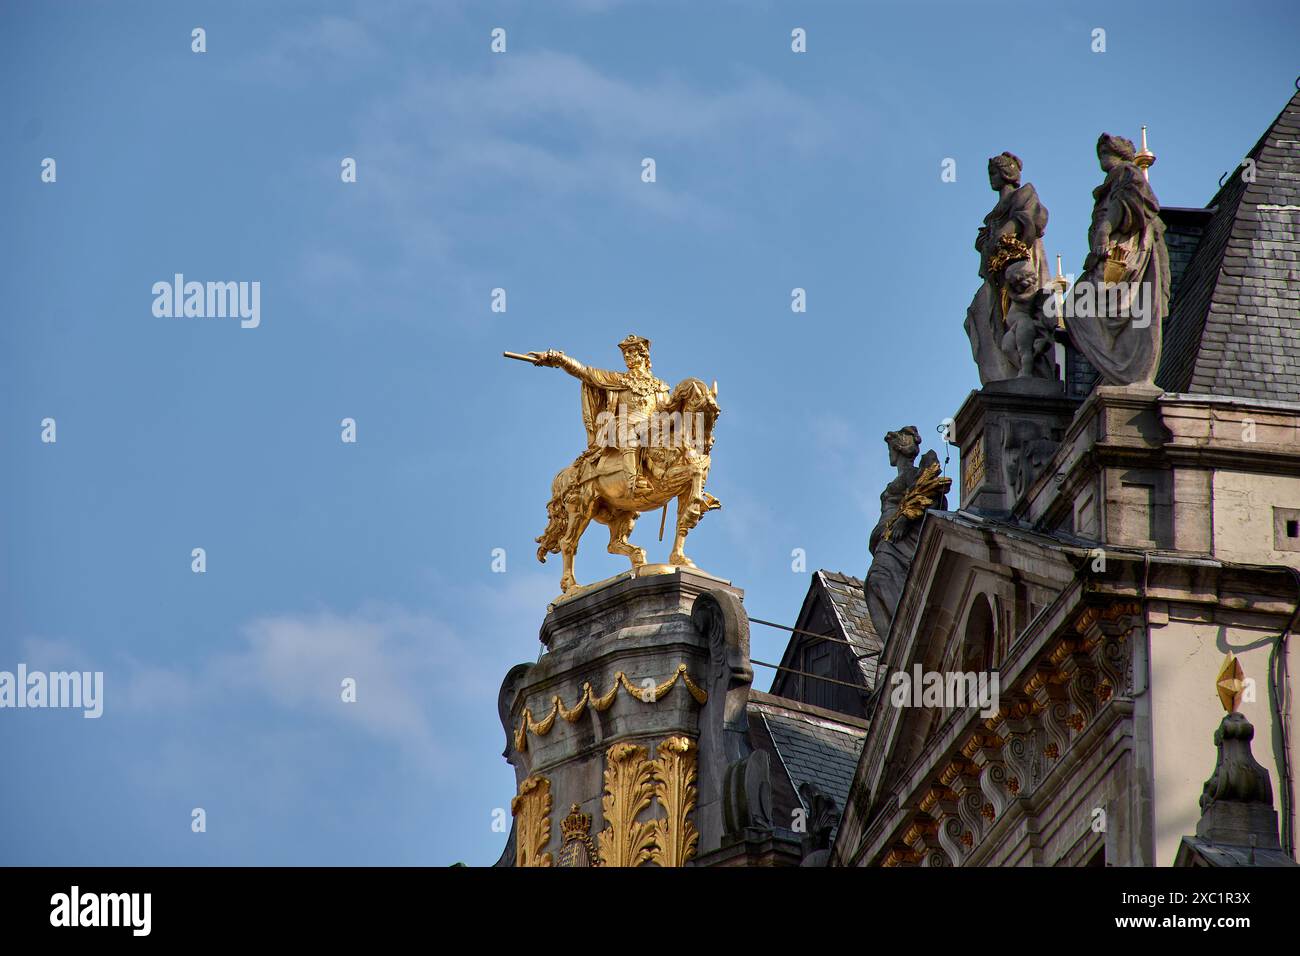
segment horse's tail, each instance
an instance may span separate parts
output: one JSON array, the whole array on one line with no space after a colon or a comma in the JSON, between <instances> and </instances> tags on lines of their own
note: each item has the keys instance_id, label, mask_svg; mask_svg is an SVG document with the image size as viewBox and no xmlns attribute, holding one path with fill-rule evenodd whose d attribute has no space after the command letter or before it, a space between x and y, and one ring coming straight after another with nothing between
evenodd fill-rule
<instances>
[{"instance_id":1,"label":"horse's tail","mask_svg":"<svg viewBox=\"0 0 1300 956\"><path fill-rule=\"evenodd\" d=\"M577 474L577 463L559 472L552 483L552 495L547 505L548 523L542 534L534 540L539 544L536 554L538 561L545 564L548 554L560 553L560 542L567 530L569 521L569 514L565 504L565 500Z\"/></svg>"}]
</instances>

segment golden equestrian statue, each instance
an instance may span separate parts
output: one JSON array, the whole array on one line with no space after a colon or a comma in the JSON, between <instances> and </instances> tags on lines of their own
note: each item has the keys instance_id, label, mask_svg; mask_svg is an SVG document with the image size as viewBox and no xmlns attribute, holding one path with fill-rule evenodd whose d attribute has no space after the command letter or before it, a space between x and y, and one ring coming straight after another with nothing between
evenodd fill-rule
<instances>
[{"instance_id":1,"label":"golden equestrian statue","mask_svg":"<svg viewBox=\"0 0 1300 956\"><path fill-rule=\"evenodd\" d=\"M562 369L580 380L582 413L588 447L553 480L546 528L538 539L537 559L544 563L549 553L563 556L562 591L567 593L578 587L572 566L581 536L592 519L610 528L609 553L628 555L634 570L646 564L646 551L628 542L639 513L665 508L670 499L677 498L676 534L669 560L670 565L695 567L683 550L685 537L707 511L721 507L717 499L703 490L709 470L714 424L719 414L716 381L711 389L698 378L686 378L671 390L651 372L650 340L631 334L620 343L627 371L592 369L558 351L504 353L505 357Z\"/></svg>"}]
</instances>

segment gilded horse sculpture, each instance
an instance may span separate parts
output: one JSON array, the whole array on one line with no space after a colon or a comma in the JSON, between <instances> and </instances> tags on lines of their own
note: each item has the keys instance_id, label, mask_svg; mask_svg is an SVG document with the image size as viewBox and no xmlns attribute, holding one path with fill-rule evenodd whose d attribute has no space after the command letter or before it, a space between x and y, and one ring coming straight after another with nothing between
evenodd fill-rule
<instances>
[{"instance_id":1,"label":"gilded horse sculpture","mask_svg":"<svg viewBox=\"0 0 1300 956\"><path fill-rule=\"evenodd\" d=\"M507 357L562 369L580 380L583 418L588 447L554 478L548 509L548 523L538 541L537 559L544 563L549 553L563 555L562 590L566 594L578 587L572 565L582 535L592 520L610 527L609 553L627 555L634 570L646 564L646 551L628 542L638 516L677 500L676 534L669 558L671 566L696 567L683 551L686 536L706 512L720 507L719 501L703 489L709 470L714 424L719 414L716 381L711 389L698 378L686 378L671 390L651 373L649 340L631 334L619 344L627 367L626 372L590 368L558 351L503 353Z\"/></svg>"}]
</instances>

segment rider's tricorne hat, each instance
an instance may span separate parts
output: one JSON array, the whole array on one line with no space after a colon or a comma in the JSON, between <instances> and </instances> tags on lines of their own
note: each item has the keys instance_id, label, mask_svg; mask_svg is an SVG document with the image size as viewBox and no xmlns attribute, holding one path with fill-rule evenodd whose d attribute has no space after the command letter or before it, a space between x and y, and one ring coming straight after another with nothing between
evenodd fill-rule
<instances>
[{"instance_id":1,"label":"rider's tricorne hat","mask_svg":"<svg viewBox=\"0 0 1300 956\"><path fill-rule=\"evenodd\" d=\"M637 346L642 346L648 351L651 345L650 340L630 333L626 338L619 343L619 348L624 351Z\"/></svg>"}]
</instances>

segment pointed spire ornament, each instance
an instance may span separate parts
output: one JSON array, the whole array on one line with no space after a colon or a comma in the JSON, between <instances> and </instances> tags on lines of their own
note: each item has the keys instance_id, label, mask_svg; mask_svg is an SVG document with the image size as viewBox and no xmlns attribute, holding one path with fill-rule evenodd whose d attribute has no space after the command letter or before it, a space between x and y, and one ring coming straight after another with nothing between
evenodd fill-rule
<instances>
[{"instance_id":1,"label":"pointed spire ornament","mask_svg":"<svg viewBox=\"0 0 1300 956\"><path fill-rule=\"evenodd\" d=\"M1242 700L1245 685L1244 672L1239 661L1230 650L1225 658L1216 680L1216 689L1224 710L1229 713L1237 712Z\"/></svg>"},{"instance_id":2,"label":"pointed spire ornament","mask_svg":"<svg viewBox=\"0 0 1300 956\"><path fill-rule=\"evenodd\" d=\"M1133 159L1134 163L1143 170L1143 174L1149 181L1149 168L1156 162L1156 157L1154 153L1149 150L1147 143L1147 128L1145 125L1141 127L1141 148Z\"/></svg>"}]
</instances>

